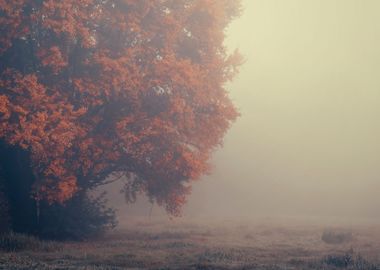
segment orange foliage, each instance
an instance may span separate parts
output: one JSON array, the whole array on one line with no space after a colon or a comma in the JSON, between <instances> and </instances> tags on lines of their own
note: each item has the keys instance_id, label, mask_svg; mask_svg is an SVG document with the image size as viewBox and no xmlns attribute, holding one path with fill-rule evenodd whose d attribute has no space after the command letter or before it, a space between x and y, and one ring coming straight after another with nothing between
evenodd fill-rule
<instances>
[{"instance_id":1,"label":"orange foliage","mask_svg":"<svg viewBox=\"0 0 380 270\"><path fill-rule=\"evenodd\" d=\"M145 193L153 200L165 206L169 213L178 214L190 190L189 181L196 179L209 171L208 161L213 150L222 143L222 138L232 122L238 115L226 92L225 83L233 77L241 61L239 54L228 55L223 45L224 30L228 24L239 12L239 1L223 0L108 0L104 1L90 0L41 1L33 0L0 0L0 138L10 144L19 146L30 152L33 170L36 178L33 193L36 198L63 203L80 189L92 188L107 182L115 173L128 176L127 190Z\"/></svg>"}]
</instances>

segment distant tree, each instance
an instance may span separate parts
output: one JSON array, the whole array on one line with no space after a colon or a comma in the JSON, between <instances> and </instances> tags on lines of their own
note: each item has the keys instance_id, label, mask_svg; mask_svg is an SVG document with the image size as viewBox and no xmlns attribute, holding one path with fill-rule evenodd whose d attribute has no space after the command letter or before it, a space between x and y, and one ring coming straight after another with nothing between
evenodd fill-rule
<instances>
[{"instance_id":1,"label":"distant tree","mask_svg":"<svg viewBox=\"0 0 380 270\"><path fill-rule=\"evenodd\" d=\"M238 53L228 54L224 45L224 31L231 20L239 14L240 6L237 0L40 0L2 0L0 6L0 136L8 155L15 151L24 151L29 157L22 162L1 165L16 167L20 171L30 171L29 176L18 180L32 182L29 193L36 202L36 209L42 203L66 205L78 192L89 190L120 178L126 179L124 190L129 201L133 201L137 193L144 193L153 201L165 207L169 214L178 215L190 189L190 181L198 178L209 170L208 161L213 150L222 143L223 136L238 114L227 94L225 85L234 75L241 60Z\"/></svg>"}]
</instances>

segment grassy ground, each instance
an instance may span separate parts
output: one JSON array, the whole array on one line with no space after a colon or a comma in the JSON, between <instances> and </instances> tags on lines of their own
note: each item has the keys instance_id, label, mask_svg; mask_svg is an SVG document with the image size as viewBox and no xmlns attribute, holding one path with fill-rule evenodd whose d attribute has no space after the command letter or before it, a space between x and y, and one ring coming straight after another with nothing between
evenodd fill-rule
<instances>
[{"instance_id":1,"label":"grassy ground","mask_svg":"<svg viewBox=\"0 0 380 270\"><path fill-rule=\"evenodd\" d=\"M380 226L375 225L361 224L349 227L344 224L328 226L335 232L343 231L342 236L349 235L345 240L328 243L321 238L326 228L323 224L276 221L247 222L219 221L204 222L178 221L166 222L143 220L136 220L128 223L123 227L101 239L81 243L69 242L62 243L44 242L22 236L13 235L11 239L0 239L0 269L195 269L203 270L230 269L286 270L295 269L352 269L371 270L380 269ZM9 241L16 241L17 245L13 246Z\"/></svg>"}]
</instances>

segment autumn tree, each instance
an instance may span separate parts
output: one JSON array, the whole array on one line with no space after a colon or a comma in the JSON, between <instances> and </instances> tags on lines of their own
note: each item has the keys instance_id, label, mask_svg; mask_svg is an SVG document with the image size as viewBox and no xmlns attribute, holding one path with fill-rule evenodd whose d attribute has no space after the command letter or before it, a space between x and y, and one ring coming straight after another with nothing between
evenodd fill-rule
<instances>
[{"instance_id":1,"label":"autumn tree","mask_svg":"<svg viewBox=\"0 0 380 270\"><path fill-rule=\"evenodd\" d=\"M1 0L0 8L0 138L4 147L0 148L13 156L16 150L27 154L27 159L17 165L17 157L11 165L30 172L30 188L28 192L37 206L41 203L64 205L77 194L118 179L124 179L127 201L133 201L137 193L144 193L153 201L165 207L169 214L178 215L190 191L190 182L209 171L208 161L213 150L221 145L223 136L238 114L228 96L225 85L234 75L240 62L239 53L228 54L223 43L225 36L224 32L230 21L240 13L239 1L222 0L23 0Z\"/></svg>"}]
</instances>

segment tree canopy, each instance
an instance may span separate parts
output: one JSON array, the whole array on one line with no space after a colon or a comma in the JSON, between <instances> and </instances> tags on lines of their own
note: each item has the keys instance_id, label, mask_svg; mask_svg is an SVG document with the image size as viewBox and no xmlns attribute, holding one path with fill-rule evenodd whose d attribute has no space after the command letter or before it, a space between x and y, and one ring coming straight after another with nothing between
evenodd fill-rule
<instances>
[{"instance_id":1,"label":"tree canopy","mask_svg":"<svg viewBox=\"0 0 380 270\"><path fill-rule=\"evenodd\" d=\"M137 193L144 193L152 200L165 207L170 214L178 214L190 190L190 182L198 178L209 170L209 159L213 150L221 144L224 134L238 115L226 91L226 83L233 78L241 61L238 53L228 54L224 44L225 30L231 20L239 14L240 8L239 1L223 0L25 0L0 0L0 138L5 144L20 147L30 155L30 165L34 178L30 193L36 201L46 201L50 203L64 203L81 190L91 189L120 177L125 179L125 193L128 200L133 201Z\"/></svg>"}]
</instances>

